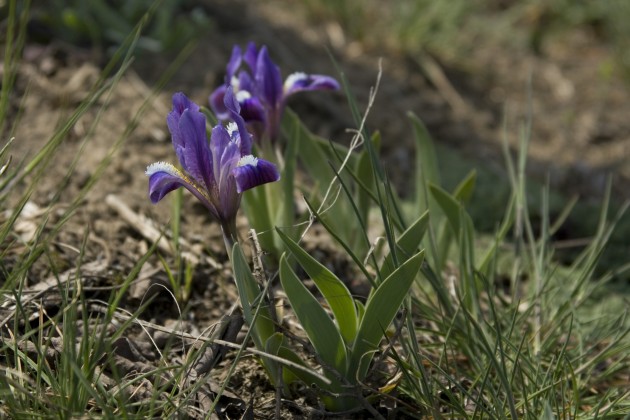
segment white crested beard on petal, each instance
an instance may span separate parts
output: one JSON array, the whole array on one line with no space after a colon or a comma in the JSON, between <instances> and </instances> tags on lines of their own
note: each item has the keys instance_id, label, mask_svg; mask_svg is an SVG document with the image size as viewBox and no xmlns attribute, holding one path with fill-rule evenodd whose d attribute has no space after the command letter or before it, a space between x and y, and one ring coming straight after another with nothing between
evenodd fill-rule
<instances>
[{"instance_id":1,"label":"white crested beard on petal","mask_svg":"<svg viewBox=\"0 0 630 420\"><path fill-rule=\"evenodd\" d=\"M258 163L258 158L252 155L245 155L240 158L237 164L237 166L244 166L248 165L256 167Z\"/></svg>"},{"instance_id":2,"label":"white crested beard on petal","mask_svg":"<svg viewBox=\"0 0 630 420\"><path fill-rule=\"evenodd\" d=\"M237 100L240 104L242 103L248 99L250 99L252 96L249 91L245 90L239 90L235 92L236 101Z\"/></svg>"},{"instance_id":3,"label":"white crested beard on petal","mask_svg":"<svg viewBox=\"0 0 630 420\"><path fill-rule=\"evenodd\" d=\"M183 174L176 168L172 164L165 162L160 161L150 164L147 168L145 173L148 177L158 172L165 172L173 176L182 177Z\"/></svg>"},{"instance_id":4,"label":"white crested beard on petal","mask_svg":"<svg viewBox=\"0 0 630 420\"><path fill-rule=\"evenodd\" d=\"M229 122L226 127L226 129L231 139L232 138L233 138L234 133L238 132L238 127L236 123L234 122Z\"/></svg>"}]
</instances>

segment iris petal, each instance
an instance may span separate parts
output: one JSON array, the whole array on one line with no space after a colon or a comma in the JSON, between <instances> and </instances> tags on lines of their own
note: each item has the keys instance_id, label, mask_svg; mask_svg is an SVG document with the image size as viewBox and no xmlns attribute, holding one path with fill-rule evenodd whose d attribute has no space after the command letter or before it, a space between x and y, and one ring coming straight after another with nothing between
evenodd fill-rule
<instances>
[{"instance_id":1,"label":"iris petal","mask_svg":"<svg viewBox=\"0 0 630 420\"><path fill-rule=\"evenodd\" d=\"M212 154L213 160L213 175L216 183L220 180L221 160L224 151L227 146L231 140L229 135L226 129L222 125L218 125L213 128L211 135L211 139L210 146Z\"/></svg>"},{"instance_id":2,"label":"iris petal","mask_svg":"<svg viewBox=\"0 0 630 420\"><path fill-rule=\"evenodd\" d=\"M334 78L323 75L308 75L304 73L292 73L285 81L283 89L285 98L288 96L301 91L326 90L338 90L340 87L338 82Z\"/></svg>"},{"instance_id":3,"label":"iris petal","mask_svg":"<svg viewBox=\"0 0 630 420\"><path fill-rule=\"evenodd\" d=\"M254 92L256 88L254 80L248 72L243 70L244 71L239 72L238 77L238 85L237 87L233 85L235 92L241 91L246 90L244 91Z\"/></svg>"},{"instance_id":4,"label":"iris petal","mask_svg":"<svg viewBox=\"0 0 630 420\"><path fill-rule=\"evenodd\" d=\"M180 92L174 94L172 100L173 106L172 110L167 117L167 124L172 137L173 146L180 162L184 159L183 152L186 146L186 138L182 137L179 126L179 122L182 114L186 109L191 109L195 111L199 110L198 105L191 101L182 93Z\"/></svg>"},{"instance_id":5,"label":"iris petal","mask_svg":"<svg viewBox=\"0 0 630 420\"><path fill-rule=\"evenodd\" d=\"M210 150L208 144L206 132L206 123L205 116L199 112L191 109L186 109L182 114L179 123L179 130L184 142L184 147L181 153L180 162L185 171L189 173L198 183L208 186L214 182L212 178L212 163Z\"/></svg>"},{"instance_id":6,"label":"iris petal","mask_svg":"<svg viewBox=\"0 0 630 420\"><path fill-rule=\"evenodd\" d=\"M275 108L281 100L282 94L282 80L279 67L272 61L265 45L260 50L257 61L255 77L259 90L260 91L256 92L269 107Z\"/></svg>"},{"instance_id":7,"label":"iris petal","mask_svg":"<svg viewBox=\"0 0 630 420\"><path fill-rule=\"evenodd\" d=\"M244 119L240 114L240 106L231 87L227 87L224 100L226 108L230 111L232 120L237 124L240 136L240 149L241 155L247 155L251 153L252 143L251 135L249 133L246 128Z\"/></svg>"},{"instance_id":8,"label":"iris petal","mask_svg":"<svg viewBox=\"0 0 630 420\"><path fill-rule=\"evenodd\" d=\"M244 60L252 74L254 73L256 67L256 63L258 55L258 50L254 42L250 41L247 46L246 51L244 55Z\"/></svg>"},{"instance_id":9,"label":"iris petal","mask_svg":"<svg viewBox=\"0 0 630 420\"><path fill-rule=\"evenodd\" d=\"M233 48L232 53L227 65L226 72L227 70L226 79L226 83L228 83L232 77L236 72L240 66L243 58L241 49L237 44Z\"/></svg>"},{"instance_id":10,"label":"iris petal","mask_svg":"<svg viewBox=\"0 0 630 420\"><path fill-rule=\"evenodd\" d=\"M225 95L227 89L227 85L222 85L213 91L209 98L209 104L217 119L221 120L225 120L230 118L230 113L224 103Z\"/></svg>"},{"instance_id":11,"label":"iris petal","mask_svg":"<svg viewBox=\"0 0 630 420\"><path fill-rule=\"evenodd\" d=\"M247 155L242 157L234 168L233 171L234 177L236 181L236 188L238 193L241 193L247 190L263 184L276 181L280 179L280 175L274 164L263 159L256 158L251 155Z\"/></svg>"},{"instance_id":12,"label":"iris petal","mask_svg":"<svg viewBox=\"0 0 630 420\"><path fill-rule=\"evenodd\" d=\"M240 114L246 122L260 121L263 122L265 121L265 110L259 99L255 97L251 97L246 99L239 101L241 108Z\"/></svg>"},{"instance_id":13,"label":"iris petal","mask_svg":"<svg viewBox=\"0 0 630 420\"><path fill-rule=\"evenodd\" d=\"M158 162L152 164L147 167L146 173L149 177L149 197L154 204L160 201L165 196L172 191L180 187L186 188L198 198L211 212L216 217L218 217L217 210L210 200L210 198L200 185L180 171L172 165L164 162Z\"/></svg>"},{"instance_id":14,"label":"iris petal","mask_svg":"<svg viewBox=\"0 0 630 420\"><path fill-rule=\"evenodd\" d=\"M233 169L237 164L240 158L239 148L236 142L230 141L224 149L221 157L220 168L220 174L218 180L218 186L219 200L221 211L225 214L236 214L237 206L240 200L232 172Z\"/></svg>"},{"instance_id":15,"label":"iris petal","mask_svg":"<svg viewBox=\"0 0 630 420\"><path fill-rule=\"evenodd\" d=\"M200 111L198 105L193 102L182 93L179 92L173 95L173 106L172 110L167 117L167 123L172 136L173 145L181 165L197 182L206 185L212 184L212 180L208 178L208 174L212 174L212 164L206 136L206 120L204 115Z\"/></svg>"}]
</instances>

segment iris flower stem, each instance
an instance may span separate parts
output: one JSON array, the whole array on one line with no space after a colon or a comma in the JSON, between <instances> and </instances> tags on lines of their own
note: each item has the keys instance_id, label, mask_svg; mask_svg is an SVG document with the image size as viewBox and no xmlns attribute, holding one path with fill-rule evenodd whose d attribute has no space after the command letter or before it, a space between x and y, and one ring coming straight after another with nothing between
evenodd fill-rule
<instances>
[{"instance_id":1,"label":"iris flower stem","mask_svg":"<svg viewBox=\"0 0 630 420\"><path fill-rule=\"evenodd\" d=\"M221 224L224 241L227 253L231 263L232 261L232 252L234 245L238 240L237 233L236 224L235 220L231 220Z\"/></svg>"}]
</instances>

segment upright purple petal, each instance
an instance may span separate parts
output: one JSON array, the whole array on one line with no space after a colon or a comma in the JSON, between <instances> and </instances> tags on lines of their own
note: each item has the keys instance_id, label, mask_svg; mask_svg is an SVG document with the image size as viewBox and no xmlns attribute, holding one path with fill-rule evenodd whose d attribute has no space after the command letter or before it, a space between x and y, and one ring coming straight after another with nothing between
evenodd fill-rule
<instances>
[{"instance_id":1,"label":"upright purple petal","mask_svg":"<svg viewBox=\"0 0 630 420\"><path fill-rule=\"evenodd\" d=\"M167 124L171 133L173 145L179 160L183 168L199 181L205 181L203 173L207 171L207 166L208 160L206 155L208 152L207 138L205 130L206 124L205 116L199 110L199 106L179 91L173 97L173 106L172 110L167 117Z\"/></svg>"},{"instance_id":2,"label":"upright purple petal","mask_svg":"<svg viewBox=\"0 0 630 420\"><path fill-rule=\"evenodd\" d=\"M244 119L240 116L240 107L232 88L228 87L225 94L224 103L226 107L231 113L230 117L237 125L240 136L240 147L241 155L246 155L251 153L252 143L252 138L246 128Z\"/></svg>"},{"instance_id":3,"label":"upright purple petal","mask_svg":"<svg viewBox=\"0 0 630 420\"><path fill-rule=\"evenodd\" d=\"M261 97L266 106L273 108L277 107L282 97L282 80L279 67L272 61L265 46L263 46L259 52L256 67L256 72L255 76L257 85L259 91L255 93Z\"/></svg>"},{"instance_id":4,"label":"upright purple petal","mask_svg":"<svg viewBox=\"0 0 630 420\"><path fill-rule=\"evenodd\" d=\"M237 86L232 83L233 89L234 87L235 92L244 91L255 92L256 88L255 81L250 73L244 70L240 71L236 80Z\"/></svg>"},{"instance_id":5,"label":"upright purple petal","mask_svg":"<svg viewBox=\"0 0 630 420\"><path fill-rule=\"evenodd\" d=\"M250 41L247 46L246 51L244 55L244 60L248 67L250 72L254 73L256 68L256 64L258 55L258 50L254 42Z\"/></svg>"},{"instance_id":6,"label":"upright purple petal","mask_svg":"<svg viewBox=\"0 0 630 420\"><path fill-rule=\"evenodd\" d=\"M227 72L225 81L226 85L230 83L232 77L234 76L241 65L243 58L241 49L237 44L233 48L232 53L227 65L226 70Z\"/></svg>"},{"instance_id":7,"label":"upright purple petal","mask_svg":"<svg viewBox=\"0 0 630 420\"><path fill-rule=\"evenodd\" d=\"M231 216L235 216L240 202L240 197L238 194L234 178L232 174L233 168L237 165L241 155L240 154L238 144L232 141L230 141L223 150L220 162L220 174L217 180L219 197L219 204L220 210L226 219Z\"/></svg>"},{"instance_id":8,"label":"upright purple petal","mask_svg":"<svg viewBox=\"0 0 630 420\"><path fill-rule=\"evenodd\" d=\"M179 131L184 144L182 151L180 162L184 170L190 174L196 181L207 187L213 184L212 173L212 163L210 150L207 139L206 128L206 121L205 117L201 112L190 109L186 109L182 114L179 121Z\"/></svg>"},{"instance_id":9,"label":"upright purple petal","mask_svg":"<svg viewBox=\"0 0 630 420\"><path fill-rule=\"evenodd\" d=\"M212 129L210 145L211 152L213 160L213 174L216 184L219 183L221 175L221 161L224 151L230 142L231 138L227 130L223 126L219 124Z\"/></svg>"},{"instance_id":10,"label":"upright purple petal","mask_svg":"<svg viewBox=\"0 0 630 420\"><path fill-rule=\"evenodd\" d=\"M238 193L241 193L247 190L263 184L276 181L280 179L280 175L274 164L263 159L257 158L251 155L246 155L241 158L233 170L234 177L236 181L236 188Z\"/></svg>"},{"instance_id":11,"label":"upright purple petal","mask_svg":"<svg viewBox=\"0 0 630 420\"><path fill-rule=\"evenodd\" d=\"M181 92L178 92L173 95L172 102L173 106L172 110L167 117L167 124L172 137L173 146L180 162L184 161L183 151L186 146L186 139L182 137L180 132L179 123L181 116L186 109L191 109L197 111L199 110L198 105L191 101Z\"/></svg>"},{"instance_id":12,"label":"upright purple petal","mask_svg":"<svg viewBox=\"0 0 630 420\"><path fill-rule=\"evenodd\" d=\"M300 72L294 73L286 78L283 89L285 98L295 93L302 91L325 90L338 90L340 87L338 82L334 78L323 75L309 75Z\"/></svg>"}]
</instances>

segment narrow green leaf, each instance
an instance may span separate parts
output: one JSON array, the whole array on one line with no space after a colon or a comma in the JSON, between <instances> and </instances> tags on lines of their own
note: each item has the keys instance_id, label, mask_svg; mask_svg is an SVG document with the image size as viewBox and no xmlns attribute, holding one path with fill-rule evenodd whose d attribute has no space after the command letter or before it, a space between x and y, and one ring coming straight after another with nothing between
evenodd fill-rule
<instances>
[{"instance_id":1,"label":"narrow green leaf","mask_svg":"<svg viewBox=\"0 0 630 420\"><path fill-rule=\"evenodd\" d=\"M351 351L349 368L347 377L353 380L357 379L361 382L365 377L371 360L373 356L373 351L377 349L385 331L393 320L419 271L424 258L424 250L409 259L391 274L370 297L365 308L365 313L359 327L356 339Z\"/></svg>"},{"instance_id":2,"label":"narrow green leaf","mask_svg":"<svg viewBox=\"0 0 630 420\"><path fill-rule=\"evenodd\" d=\"M365 313L365 306L361 301L355 300L355 304L357 308L358 317L358 321L360 325L361 320L362 320Z\"/></svg>"},{"instance_id":3,"label":"narrow green leaf","mask_svg":"<svg viewBox=\"0 0 630 420\"><path fill-rule=\"evenodd\" d=\"M329 149L333 146L335 152L344 156L348 154L349 148L339 143L334 143L330 144L328 140L314 134L306 127L304 125L297 114L289 108L285 108L284 117L282 123L284 131L292 133L295 136L304 136L330 153L328 157L333 158L332 150ZM351 158L351 162L354 162L354 158Z\"/></svg>"},{"instance_id":4,"label":"narrow green leaf","mask_svg":"<svg viewBox=\"0 0 630 420\"><path fill-rule=\"evenodd\" d=\"M369 192L361 188L357 188L356 192L357 200L357 206L362 220L366 222L368 219L369 211L372 201L371 197L374 196L373 186L375 181L374 172L371 163L370 155L365 147L359 155L356 167L356 175L369 190ZM381 138L380 133L376 132L373 136L371 140L376 151L380 151Z\"/></svg>"},{"instance_id":5,"label":"narrow green leaf","mask_svg":"<svg viewBox=\"0 0 630 420\"><path fill-rule=\"evenodd\" d=\"M437 163L437 157L431 136L422 121L414 113L407 113L412 123L416 147L416 200L417 204L416 208L421 209L429 208L428 198L425 193L424 187L430 183L440 186L440 178Z\"/></svg>"},{"instance_id":6,"label":"narrow green leaf","mask_svg":"<svg viewBox=\"0 0 630 420\"><path fill-rule=\"evenodd\" d=\"M543 411L540 418L542 420L555 420L556 418L551 407L550 403L547 401L545 401Z\"/></svg>"},{"instance_id":7,"label":"narrow green leaf","mask_svg":"<svg viewBox=\"0 0 630 420\"><path fill-rule=\"evenodd\" d=\"M280 237L286 245L291 253L312 279L332 310L340 332L346 343L352 343L356 337L357 325L357 314L353 299L349 291L343 282L324 266L312 257L295 242L280 230L276 229Z\"/></svg>"},{"instance_id":8,"label":"narrow green leaf","mask_svg":"<svg viewBox=\"0 0 630 420\"><path fill-rule=\"evenodd\" d=\"M436 185L432 184L429 187L431 193L434 198L449 222L454 232L459 232L460 228L460 203L450 194Z\"/></svg>"},{"instance_id":9,"label":"narrow green leaf","mask_svg":"<svg viewBox=\"0 0 630 420\"><path fill-rule=\"evenodd\" d=\"M274 361L272 363L264 363L264 367L267 369L275 369L275 372L268 372L269 378L276 378L279 373L278 369L281 369L282 384L287 392L289 390L288 386L296 380L300 378L292 372L294 371L287 368ZM265 352L275 356L278 356L284 344L284 334L277 332L270 336L265 343ZM303 362L301 361L296 363L298 363L304 366ZM274 381L275 385L280 382ZM266 361L271 362L271 360Z\"/></svg>"},{"instance_id":10,"label":"narrow green leaf","mask_svg":"<svg viewBox=\"0 0 630 420\"><path fill-rule=\"evenodd\" d=\"M284 160L284 164L281 181L283 189L282 217L280 220L280 226L285 227L291 226L294 222L294 198L293 193L295 186L294 179L300 140L299 132L300 128L299 124L299 120L294 121L290 136L286 136L287 142L285 149Z\"/></svg>"},{"instance_id":11,"label":"narrow green leaf","mask_svg":"<svg viewBox=\"0 0 630 420\"><path fill-rule=\"evenodd\" d=\"M258 236L258 240L263 251L269 255L271 259L270 263L277 267L277 263L282 252L281 244L275 236L273 230L277 223L283 224L284 210L278 203L284 203L283 190L283 186L278 183L269 183L249 190L244 193L241 206L246 214L252 228L255 229Z\"/></svg>"},{"instance_id":12,"label":"narrow green leaf","mask_svg":"<svg viewBox=\"0 0 630 420\"><path fill-rule=\"evenodd\" d=\"M258 349L263 349L266 341L275 331L274 325L270 316L268 307L261 308L260 314L256 317L256 306L263 303L262 293L251 271L243 253L238 243L235 243L232 252L232 260L234 276L238 291L245 320L249 327L253 329L252 334L255 344Z\"/></svg>"},{"instance_id":13,"label":"narrow green leaf","mask_svg":"<svg viewBox=\"0 0 630 420\"><path fill-rule=\"evenodd\" d=\"M313 369L306 364L303 358L298 355L292 350L284 344L285 340L284 336L281 333L277 332L267 340L266 347L267 352L309 369ZM315 385L321 389L325 389L332 385L323 381L319 376L309 373L307 370L295 368L289 365L283 365L283 379L285 386L295 381L296 378L304 382L307 386Z\"/></svg>"},{"instance_id":14,"label":"narrow green leaf","mask_svg":"<svg viewBox=\"0 0 630 420\"><path fill-rule=\"evenodd\" d=\"M10 138L0 150L0 159L3 159L5 154L8 152L9 148L9 147L13 142L16 139L13 137L11 138Z\"/></svg>"},{"instance_id":15,"label":"narrow green leaf","mask_svg":"<svg viewBox=\"0 0 630 420\"><path fill-rule=\"evenodd\" d=\"M486 252L485 256L479 266L479 270L486 275L488 276L491 263L496 258L498 249L514 224L515 218L515 203L516 201L514 195L513 195L506 209L504 219L496 234L492 244Z\"/></svg>"},{"instance_id":16,"label":"narrow green leaf","mask_svg":"<svg viewBox=\"0 0 630 420\"><path fill-rule=\"evenodd\" d=\"M472 169L468 174L458 185L453 192L453 196L461 203L468 203L472 196L476 183L477 175L476 170Z\"/></svg>"},{"instance_id":17,"label":"narrow green leaf","mask_svg":"<svg viewBox=\"0 0 630 420\"><path fill-rule=\"evenodd\" d=\"M411 122L414 134L415 146L415 202L413 208L415 212L420 212L428 209L431 216L431 223L425 246L427 253L427 257L431 262L434 268L439 272L442 266L441 257L442 253L439 246L436 228L441 225L442 217L439 207L429 193L429 184L441 185L436 151L430 134L420 119L414 114L410 112L407 115Z\"/></svg>"},{"instance_id":18,"label":"narrow green leaf","mask_svg":"<svg viewBox=\"0 0 630 420\"><path fill-rule=\"evenodd\" d=\"M429 225L429 211L427 210L404 232L400 236L397 240L396 243L397 248L401 255L405 258L402 262L406 261L406 256L407 257L412 255L416 252L422 241ZM381 270L381 276L386 279L395 269L391 252L385 257Z\"/></svg>"},{"instance_id":19,"label":"narrow green leaf","mask_svg":"<svg viewBox=\"0 0 630 420\"><path fill-rule=\"evenodd\" d=\"M290 304L319 356L325 362L336 369L339 374L345 375L347 367L347 357L345 345L337 327L320 303L308 290L295 274L288 264L285 253L280 262L280 281Z\"/></svg>"},{"instance_id":20,"label":"narrow green leaf","mask_svg":"<svg viewBox=\"0 0 630 420\"><path fill-rule=\"evenodd\" d=\"M562 210L559 215L553 223L549 228L549 235L555 235L560 228L564 225L567 219L575 207L579 200L579 196L575 195L574 194Z\"/></svg>"}]
</instances>

